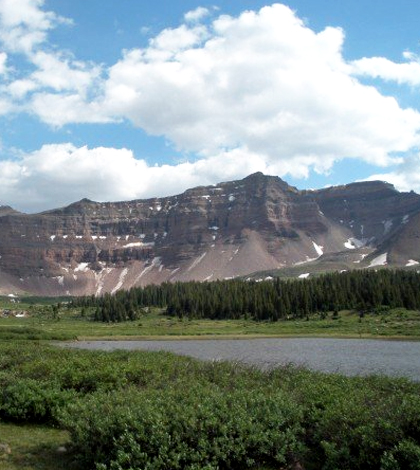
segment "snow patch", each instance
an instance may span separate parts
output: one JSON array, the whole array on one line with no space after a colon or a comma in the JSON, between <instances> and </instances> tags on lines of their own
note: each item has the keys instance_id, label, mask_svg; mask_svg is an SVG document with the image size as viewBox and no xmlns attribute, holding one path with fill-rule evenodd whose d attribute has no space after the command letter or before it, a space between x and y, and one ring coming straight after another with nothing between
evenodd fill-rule
<instances>
[{"instance_id":1,"label":"snow patch","mask_svg":"<svg viewBox=\"0 0 420 470\"><path fill-rule=\"evenodd\" d=\"M128 268L124 268L122 272L120 274L118 282L116 286L112 289L111 294L113 294L119 290L123 285L125 278L128 272Z\"/></svg>"},{"instance_id":2,"label":"snow patch","mask_svg":"<svg viewBox=\"0 0 420 470\"><path fill-rule=\"evenodd\" d=\"M155 242L146 242L148 243L142 242L132 242L134 243L130 243L123 246L123 248L143 247L151 247L155 245Z\"/></svg>"},{"instance_id":3,"label":"snow patch","mask_svg":"<svg viewBox=\"0 0 420 470\"><path fill-rule=\"evenodd\" d=\"M230 194L229 197L229 201L232 202L236 200L236 197L232 194Z\"/></svg>"},{"instance_id":4,"label":"snow patch","mask_svg":"<svg viewBox=\"0 0 420 470\"><path fill-rule=\"evenodd\" d=\"M195 260L187 270L188 272L195 268L204 258L206 256L207 252L205 252Z\"/></svg>"},{"instance_id":5,"label":"snow patch","mask_svg":"<svg viewBox=\"0 0 420 470\"><path fill-rule=\"evenodd\" d=\"M209 227L209 230L214 230L215 231L219 230L219 227L217 226L216 226Z\"/></svg>"},{"instance_id":6,"label":"snow patch","mask_svg":"<svg viewBox=\"0 0 420 470\"><path fill-rule=\"evenodd\" d=\"M357 260L352 263L357 264L361 263L361 262L364 258L368 256L368 254L363 254L359 255L361 256L360 260Z\"/></svg>"},{"instance_id":7,"label":"snow patch","mask_svg":"<svg viewBox=\"0 0 420 470\"><path fill-rule=\"evenodd\" d=\"M419 265L420 263L418 261L411 259L410 259L405 266L407 267Z\"/></svg>"},{"instance_id":8,"label":"snow patch","mask_svg":"<svg viewBox=\"0 0 420 470\"><path fill-rule=\"evenodd\" d=\"M164 265L161 265L161 258L159 257L155 257L150 265L145 267L142 271L137 277L135 283L135 284L148 272L155 267L159 266L159 268ZM161 270L160 268L159 271Z\"/></svg>"},{"instance_id":9,"label":"snow patch","mask_svg":"<svg viewBox=\"0 0 420 470\"><path fill-rule=\"evenodd\" d=\"M319 258L311 258L307 255L306 254L306 259L304 261L300 261L293 264L293 266L297 266L305 264L310 263L317 260Z\"/></svg>"},{"instance_id":10,"label":"snow patch","mask_svg":"<svg viewBox=\"0 0 420 470\"><path fill-rule=\"evenodd\" d=\"M402 223L405 224L407 224L409 220L409 215L404 215L403 220L402 218Z\"/></svg>"},{"instance_id":11,"label":"snow patch","mask_svg":"<svg viewBox=\"0 0 420 470\"><path fill-rule=\"evenodd\" d=\"M78 272L78 271L82 272L86 272L89 269L88 266L89 263L79 263L79 264L74 270L74 272Z\"/></svg>"},{"instance_id":12,"label":"snow patch","mask_svg":"<svg viewBox=\"0 0 420 470\"><path fill-rule=\"evenodd\" d=\"M97 236L93 235L91 236L92 240L95 240L99 237Z\"/></svg>"},{"instance_id":13,"label":"snow patch","mask_svg":"<svg viewBox=\"0 0 420 470\"><path fill-rule=\"evenodd\" d=\"M51 241L53 242L56 237L56 235L51 235L50 238Z\"/></svg>"},{"instance_id":14,"label":"snow patch","mask_svg":"<svg viewBox=\"0 0 420 470\"><path fill-rule=\"evenodd\" d=\"M297 277L301 279L305 279L308 278L310 275L310 273L304 273L302 274L301 274Z\"/></svg>"},{"instance_id":15,"label":"snow patch","mask_svg":"<svg viewBox=\"0 0 420 470\"><path fill-rule=\"evenodd\" d=\"M103 289L106 275L113 271L114 268L104 268L101 272L97 273L94 273L95 278L97 287L95 295L98 296L100 295Z\"/></svg>"},{"instance_id":16,"label":"snow patch","mask_svg":"<svg viewBox=\"0 0 420 470\"><path fill-rule=\"evenodd\" d=\"M383 253L372 260L369 266L369 268L377 266L383 266L387 264L387 253Z\"/></svg>"},{"instance_id":17,"label":"snow patch","mask_svg":"<svg viewBox=\"0 0 420 470\"><path fill-rule=\"evenodd\" d=\"M322 256L324 254L323 250L323 246L321 246L317 245L313 240L312 242L314 247L318 255L318 256Z\"/></svg>"},{"instance_id":18,"label":"snow patch","mask_svg":"<svg viewBox=\"0 0 420 470\"><path fill-rule=\"evenodd\" d=\"M345 248L350 249L363 248L361 247L365 246L365 241L354 238L349 238L344 244Z\"/></svg>"}]
</instances>

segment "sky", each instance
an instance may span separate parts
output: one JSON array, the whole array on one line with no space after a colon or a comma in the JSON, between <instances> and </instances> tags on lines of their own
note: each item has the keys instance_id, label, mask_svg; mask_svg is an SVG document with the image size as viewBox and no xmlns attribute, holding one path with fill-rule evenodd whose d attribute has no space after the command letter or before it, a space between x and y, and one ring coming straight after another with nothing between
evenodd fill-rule
<instances>
[{"instance_id":1,"label":"sky","mask_svg":"<svg viewBox=\"0 0 420 470\"><path fill-rule=\"evenodd\" d=\"M318 188L364 180L383 180L392 183L399 190L420 192L420 2L413 0L292 0L281 4L255 0L185 1L101 0L0 0L0 203L30 213L63 206L86 197L101 202L166 196L180 193L191 187L239 179L257 171L278 176L300 189Z\"/></svg>"}]
</instances>

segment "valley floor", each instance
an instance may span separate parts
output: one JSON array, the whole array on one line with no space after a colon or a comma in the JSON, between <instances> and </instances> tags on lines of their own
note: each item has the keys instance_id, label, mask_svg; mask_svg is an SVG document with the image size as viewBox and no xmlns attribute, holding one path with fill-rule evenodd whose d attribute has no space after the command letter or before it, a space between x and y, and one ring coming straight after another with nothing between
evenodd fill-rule
<instances>
[{"instance_id":1,"label":"valley floor","mask_svg":"<svg viewBox=\"0 0 420 470\"><path fill-rule=\"evenodd\" d=\"M259 322L244 319L234 320L180 319L166 316L162 311L156 309L142 316L138 320L118 323L95 322L89 319L89 313L82 318L79 310L70 310L63 308L53 316L48 306L42 307L28 307L29 316L24 318L0 318L0 339L16 339L21 338L53 340L77 339L81 340L96 339L164 339L237 338L299 336L360 338L403 339L420 340L420 312L401 309L388 310L377 313L367 313L361 319L357 313L349 311L340 311L337 317L330 313L323 319L318 315L312 315L305 319L292 319L274 322L265 321ZM26 308L23 304L20 309Z\"/></svg>"}]
</instances>

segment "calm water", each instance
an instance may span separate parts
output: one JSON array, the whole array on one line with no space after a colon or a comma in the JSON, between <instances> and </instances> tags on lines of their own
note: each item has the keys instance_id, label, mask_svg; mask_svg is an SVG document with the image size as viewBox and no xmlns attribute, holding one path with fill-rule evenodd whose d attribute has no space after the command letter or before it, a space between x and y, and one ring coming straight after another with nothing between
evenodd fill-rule
<instances>
[{"instance_id":1,"label":"calm water","mask_svg":"<svg viewBox=\"0 0 420 470\"><path fill-rule=\"evenodd\" d=\"M250 364L263 368L270 368L280 365L292 363L325 372L337 372L348 375L384 374L394 376L403 376L420 382L420 342L349 339L299 338L272 338L268 339L218 340L170 340L148 341L83 341L64 344L69 347L110 351L118 349L129 350L169 351L177 354L190 356L204 360L228 360Z\"/></svg>"}]
</instances>

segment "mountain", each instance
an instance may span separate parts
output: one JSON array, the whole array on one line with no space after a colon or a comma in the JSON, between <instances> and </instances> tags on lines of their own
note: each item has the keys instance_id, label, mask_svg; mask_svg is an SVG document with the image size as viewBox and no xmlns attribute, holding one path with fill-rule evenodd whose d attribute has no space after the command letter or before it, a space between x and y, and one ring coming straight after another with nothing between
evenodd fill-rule
<instances>
[{"instance_id":1,"label":"mountain","mask_svg":"<svg viewBox=\"0 0 420 470\"><path fill-rule=\"evenodd\" d=\"M66 207L37 214L23 214L4 207L0 208L0 294L32 293L46 295L65 295L100 294L134 286L167 281L210 280L249 275L255 272L281 270L290 275L305 276L318 270L360 268L387 264L393 266L414 266L420 259L420 196L415 193L400 193L390 184L378 181L357 183L313 191L300 191L278 178L257 173L239 181L225 182L214 186L193 188L177 196L123 202L101 203L84 199Z\"/></svg>"}]
</instances>

